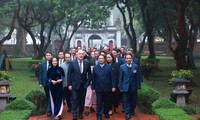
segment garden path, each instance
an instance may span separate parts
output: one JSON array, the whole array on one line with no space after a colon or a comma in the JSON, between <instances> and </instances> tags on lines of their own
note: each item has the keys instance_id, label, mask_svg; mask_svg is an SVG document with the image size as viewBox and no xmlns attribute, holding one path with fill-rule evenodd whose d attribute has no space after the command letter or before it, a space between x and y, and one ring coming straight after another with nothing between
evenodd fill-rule
<instances>
[{"instance_id":1,"label":"garden path","mask_svg":"<svg viewBox=\"0 0 200 120\"><path fill-rule=\"evenodd\" d=\"M130 119L131 120L159 120L159 117L155 115L145 114L140 111L139 108L136 108L135 112L135 116ZM118 111L111 116L110 119L103 118L103 120L123 120L125 119L124 114L124 112L123 114L119 108ZM66 106L64 106L64 108L62 116L61 115L60 120L72 120L72 114L68 112L67 111ZM48 117L45 115L41 115L39 116L32 116L28 119L31 120L53 120L53 118L52 117ZM96 117L95 112L93 112L88 115L90 116L85 116L84 114L84 119L82 120L96 120Z\"/></svg>"}]
</instances>

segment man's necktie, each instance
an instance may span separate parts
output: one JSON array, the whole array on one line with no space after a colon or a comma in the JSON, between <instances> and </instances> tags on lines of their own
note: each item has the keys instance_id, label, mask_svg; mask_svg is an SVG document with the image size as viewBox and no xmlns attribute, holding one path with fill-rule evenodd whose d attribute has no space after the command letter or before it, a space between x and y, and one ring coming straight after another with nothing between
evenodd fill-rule
<instances>
[{"instance_id":1,"label":"man's necktie","mask_svg":"<svg viewBox=\"0 0 200 120\"><path fill-rule=\"evenodd\" d=\"M82 73L82 61L80 61L79 65L80 73Z\"/></svg>"}]
</instances>

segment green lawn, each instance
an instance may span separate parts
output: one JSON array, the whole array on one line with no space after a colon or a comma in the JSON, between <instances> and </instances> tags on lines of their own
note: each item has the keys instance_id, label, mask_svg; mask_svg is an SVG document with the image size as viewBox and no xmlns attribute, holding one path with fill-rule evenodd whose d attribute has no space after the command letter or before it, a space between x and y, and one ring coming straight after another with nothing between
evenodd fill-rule
<instances>
[{"instance_id":1,"label":"green lawn","mask_svg":"<svg viewBox=\"0 0 200 120\"><path fill-rule=\"evenodd\" d=\"M10 60L13 67L13 69L9 71L14 77L13 81L14 83L15 84L11 85L11 93L18 98L22 98L26 95L31 91L40 89L38 85L38 82L35 77L31 77L35 75L35 74L29 70L28 69L28 61L31 61L31 58L14 58ZM168 57L164 56L165 57L158 57L156 58L160 59L159 65L160 71L156 72L153 76L151 76L149 80L144 80L144 82L148 84L157 90L160 91L163 96L170 97L170 94L173 89L171 85L169 85L169 83L168 79L170 79L170 74L172 70L175 70L175 65L174 61L172 57ZM199 87L194 87L192 95L191 94L190 99L188 105L190 106L199 107L200 109L200 93L199 95L200 87L200 81L199 83L200 78L200 74L198 73L200 70L200 61L199 59L195 61L197 65L197 70L194 70L194 81L198 86Z\"/></svg>"},{"instance_id":2,"label":"green lawn","mask_svg":"<svg viewBox=\"0 0 200 120\"><path fill-rule=\"evenodd\" d=\"M150 86L159 91L160 91L163 96L170 98L170 93L171 93L173 89L172 85L170 85L168 80L172 77L170 77L171 71L176 69L175 64L175 62L173 58L171 57L158 57L156 58L160 59L159 65L160 71L156 72L153 76L150 77L148 81L146 80L144 80L144 82L149 84ZM196 66L197 64L197 68L196 70L192 70L194 74L194 76L193 80L197 85L197 86L193 88L193 91L190 97L189 101L187 105L195 107L199 107L200 109L200 93L199 95L200 87L200 73L199 75L200 67L200 60L198 59L199 60L195 60Z\"/></svg>"},{"instance_id":3,"label":"green lawn","mask_svg":"<svg viewBox=\"0 0 200 120\"><path fill-rule=\"evenodd\" d=\"M13 85L11 85L11 93L18 98L21 98L26 96L29 92L33 90L40 89L36 77L33 77L35 74L28 69L28 61L31 61L31 58L13 58L15 59L11 59L11 62L13 69L9 71L14 77L15 78L11 81L13 81Z\"/></svg>"}]
</instances>

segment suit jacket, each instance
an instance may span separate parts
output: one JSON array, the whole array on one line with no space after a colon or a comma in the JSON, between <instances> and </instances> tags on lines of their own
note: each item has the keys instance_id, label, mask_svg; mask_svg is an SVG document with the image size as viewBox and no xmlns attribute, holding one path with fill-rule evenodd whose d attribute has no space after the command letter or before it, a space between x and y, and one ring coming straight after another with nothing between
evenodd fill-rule
<instances>
[{"instance_id":1,"label":"suit jacket","mask_svg":"<svg viewBox=\"0 0 200 120\"><path fill-rule=\"evenodd\" d=\"M63 64L61 64L60 68L61 66L64 71L65 75L65 79L63 81L63 87L67 87L67 77L69 65L69 62L68 64L65 60Z\"/></svg>"},{"instance_id":2,"label":"suit jacket","mask_svg":"<svg viewBox=\"0 0 200 120\"><path fill-rule=\"evenodd\" d=\"M140 77L140 81L142 82L143 80L142 73L142 69L140 64L140 60L134 57L133 59L133 63L137 64L138 66L138 72L140 73L138 73Z\"/></svg>"},{"instance_id":3,"label":"suit jacket","mask_svg":"<svg viewBox=\"0 0 200 120\"><path fill-rule=\"evenodd\" d=\"M117 57L116 59L118 60L115 62L119 63L119 66L125 63L124 59L121 57Z\"/></svg>"},{"instance_id":4,"label":"suit jacket","mask_svg":"<svg viewBox=\"0 0 200 120\"><path fill-rule=\"evenodd\" d=\"M91 59L90 60L90 65L93 66L98 65L96 63L97 59L93 58Z\"/></svg>"},{"instance_id":5,"label":"suit jacket","mask_svg":"<svg viewBox=\"0 0 200 120\"><path fill-rule=\"evenodd\" d=\"M95 90L97 92L111 92L112 90L112 88L116 88L116 84L113 74L111 65L109 65L105 63L103 67L102 66L102 69L100 65L93 66L95 67L93 69L92 90Z\"/></svg>"},{"instance_id":6,"label":"suit jacket","mask_svg":"<svg viewBox=\"0 0 200 120\"><path fill-rule=\"evenodd\" d=\"M43 61L40 66L39 73L39 85L42 85L44 87L49 84L46 83L48 83L47 80L47 70L48 72L47 67L47 61Z\"/></svg>"},{"instance_id":7,"label":"suit jacket","mask_svg":"<svg viewBox=\"0 0 200 120\"><path fill-rule=\"evenodd\" d=\"M83 72L81 73L79 68L78 59L74 59L76 60L71 61L69 65L67 78L67 82L68 86L72 86L72 89L79 89L80 85L83 84L86 89L89 86L91 78L91 69L90 65L88 61L84 59L83 62Z\"/></svg>"},{"instance_id":8,"label":"suit jacket","mask_svg":"<svg viewBox=\"0 0 200 120\"><path fill-rule=\"evenodd\" d=\"M119 86L120 90L122 90L124 92L132 91L133 92L137 91L140 87L141 83L140 85L140 78L138 70L138 65L133 63L132 62L132 66L130 68L126 65L128 64L124 64L120 66L120 73L119 82Z\"/></svg>"},{"instance_id":9,"label":"suit jacket","mask_svg":"<svg viewBox=\"0 0 200 120\"><path fill-rule=\"evenodd\" d=\"M119 83L119 63L115 62L113 62L110 64L112 68L112 73L113 71L112 75L113 74L116 84L117 87Z\"/></svg>"}]
</instances>

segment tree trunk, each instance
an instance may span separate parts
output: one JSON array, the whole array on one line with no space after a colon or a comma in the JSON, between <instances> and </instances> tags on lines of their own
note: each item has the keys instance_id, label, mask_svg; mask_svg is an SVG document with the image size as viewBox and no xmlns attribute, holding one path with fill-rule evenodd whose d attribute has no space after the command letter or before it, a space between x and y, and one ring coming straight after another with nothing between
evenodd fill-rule
<instances>
[{"instance_id":1,"label":"tree trunk","mask_svg":"<svg viewBox=\"0 0 200 120\"><path fill-rule=\"evenodd\" d=\"M149 54L148 58L156 58L154 47L154 38L151 32L148 32L147 34L148 38L148 42Z\"/></svg>"},{"instance_id":2,"label":"tree trunk","mask_svg":"<svg viewBox=\"0 0 200 120\"><path fill-rule=\"evenodd\" d=\"M177 70L183 69L187 69L186 56L185 52L186 54L186 49L187 43L186 42L182 42L178 44L176 48L174 53L174 57L176 62L176 66ZM180 52L181 51L183 52Z\"/></svg>"},{"instance_id":3,"label":"tree trunk","mask_svg":"<svg viewBox=\"0 0 200 120\"><path fill-rule=\"evenodd\" d=\"M18 57L27 56L28 54L27 50L26 49L26 41L27 43L26 39L27 33L23 28L19 26L17 29L16 39L17 39L15 50L15 56Z\"/></svg>"}]
</instances>

